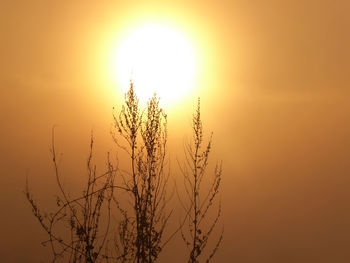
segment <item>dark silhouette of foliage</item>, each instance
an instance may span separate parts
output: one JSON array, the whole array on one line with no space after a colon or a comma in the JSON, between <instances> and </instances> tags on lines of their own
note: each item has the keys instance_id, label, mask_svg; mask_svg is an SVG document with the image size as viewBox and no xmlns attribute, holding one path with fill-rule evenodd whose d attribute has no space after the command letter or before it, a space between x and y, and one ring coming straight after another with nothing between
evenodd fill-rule
<instances>
[{"instance_id":1,"label":"dark silhouette of foliage","mask_svg":"<svg viewBox=\"0 0 350 263\"><path fill-rule=\"evenodd\" d=\"M115 142L129 154L131 165L131 173L122 173L124 187L130 191L133 205L133 215L129 217L125 216L122 225L121 237L124 253L130 253L136 262L155 262L164 244L162 241L163 233L170 215L165 210L165 206L167 202L167 197L166 192L169 175L164 172L164 165L166 154L167 130L167 118L163 111L159 106L159 99L154 95L148 102L145 116L140 111L138 106L139 102L134 92L132 82L125 99L126 105L122 109L119 116L114 116L115 126L117 133L112 133ZM121 146L118 139L118 134L127 141L127 147ZM121 209L122 214L126 215L128 211ZM130 251L130 245L134 246L134 249Z\"/></svg>"},{"instance_id":2,"label":"dark silhouette of foliage","mask_svg":"<svg viewBox=\"0 0 350 263\"><path fill-rule=\"evenodd\" d=\"M208 160L211 149L212 141L212 133L206 146L203 141L203 130L200 109L200 102L199 98L196 112L193 116L192 121L193 138L191 143L187 145L185 150L186 160L184 165L180 166L184 179L184 186L187 200L179 199L186 212L187 226L187 234L181 225L181 230L182 238L186 245L189 251L188 263L198 263L200 257L207 246L209 239L213 232L217 224L221 214L221 201L218 205L217 213L212 222L208 222L208 213L213 207L218 194L221 180L222 170L222 164L217 164L215 168L212 181L209 186L209 190L205 191L202 186L208 164ZM209 262L214 256L222 241L223 235L222 231L210 254L205 258L205 262Z\"/></svg>"},{"instance_id":3,"label":"dark silhouette of foliage","mask_svg":"<svg viewBox=\"0 0 350 263\"><path fill-rule=\"evenodd\" d=\"M25 191L26 197L30 204L34 215L50 238L42 244L49 244L53 257L52 263L61 258L67 262L99 262L104 258L108 258L105 252L111 221L111 203L113 196L114 186L115 170L108 159L108 170L103 174L98 176L96 172L96 166L92 164L93 142L93 137L91 137L90 151L87 162L87 172L88 176L86 185L81 196L74 199L70 198L62 186L60 176L60 170L58 165L54 139L54 129L53 129L51 154L57 183L59 189L59 193L56 197L56 210L49 214L41 212L37 204L29 190L28 183ZM62 227L68 230L69 235L61 234ZM100 221L102 217L107 221L104 226Z\"/></svg>"},{"instance_id":4,"label":"dark silhouette of foliage","mask_svg":"<svg viewBox=\"0 0 350 263\"><path fill-rule=\"evenodd\" d=\"M173 194L168 194L170 172L166 171L167 117L159 105L159 100L155 95L149 100L145 111L140 111L139 102L131 81L130 88L125 97L125 103L119 113L114 115L114 125L111 132L115 143L128 154L129 168L125 170L119 168L118 164L113 165L108 154L107 163L107 170L101 174L97 174L96 167L93 163L93 136L91 136L90 150L87 162L87 180L83 192L75 198L71 198L62 185L60 169L57 160L57 154L55 149L54 130L52 136L52 160L57 184L59 192L56 198L55 210L49 214L42 212L29 189L28 182L25 192L33 213L48 236L48 240L44 241L44 245L49 245L53 256L52 262L62 261L75 263L122 262L153 263L157 261L162 250L180 229L190 253L188 262L198 262L217 223L221 212L221 207L219 206L217 215L209 226L204 227L203 220L207 218L208 212L212 207L219 191L222 170L221 165L217 166L214 175L214 179L208 192L204 193L200 189L207 165L211 144L211 138L206 148L202 150L203 134L199 104L193 120L194 143L187 148L187 165L182 169L189 205L185 205L185 199L180 202L186 210L186 219L188 223L189 234L186 238L184 222L180 227L165 238L165 231L172 212L165 209ZM206 262L210 260L216 252L222 240L222 234L213 249Z\"/></svg>"}]
</instances>

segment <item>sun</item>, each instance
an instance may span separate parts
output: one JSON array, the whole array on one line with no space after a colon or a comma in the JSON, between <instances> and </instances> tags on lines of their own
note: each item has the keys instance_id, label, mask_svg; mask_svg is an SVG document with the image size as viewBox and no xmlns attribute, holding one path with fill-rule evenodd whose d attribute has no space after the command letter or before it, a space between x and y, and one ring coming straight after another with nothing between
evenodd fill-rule
<instances>
[{"instance_id":1,"label":"sun","mask_svg":"<svg viewBox=\"0 0 350 263\"><path fill-rule=\"evenodd\" d=\"M159 23L144 23L136 27L126 33L118 47L113 60L114 73L118 80L124 91L128 90L130 80L133 81L136 93L142 101L148 100L155 92L162 102L167 104L177 102L185 95L189 93L195 84L197 70L195 49L191 46L188 36L187 38L180 30L170 26Z\"/></svg>"}]
</instances>

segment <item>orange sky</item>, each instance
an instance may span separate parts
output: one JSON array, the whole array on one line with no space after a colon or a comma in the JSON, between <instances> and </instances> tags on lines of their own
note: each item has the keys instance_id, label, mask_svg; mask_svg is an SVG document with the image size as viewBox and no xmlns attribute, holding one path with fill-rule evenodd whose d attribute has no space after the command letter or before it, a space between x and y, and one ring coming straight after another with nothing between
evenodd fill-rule
<instances>
[{"instance_id":1,"label":"orange sky","mask_svg":"<svg viewBox=\"0 0 350 263\"><path fill-rule=\"evenodd\" d=\"M350 108L348 103L350 78L350 3L344 0L334 1L126 1L30 1L3 1L0 10L0 103L0 175L0 205L2 212L0 219L0 253L3 262L39 262L44 249L39 244L45 238L22 193L27 174L34 192L41 204L48 206L55 186L49 152L52 125L57 125L57 144L62 155L62 164L73 189L78 186L83 173L91 128L95 133L97 162L103 165L106 151L116 151L109 134L113 106L120 107L120 88L112 81L108 66L109 50L121 31L131 23L150 17L173 21L194 38L202 55L201 61L203 69L193 93L169 110L170 157L174 159L181 153L172 148L189 135L190 120L197 96L201 96L205 131L214 131L214 149L211 161L223 160L224 170L222 192L224 233L224 243L213 262L266 263L283 262L300 263L349 263L350 223Z\"/></svg>"}]
</instances>

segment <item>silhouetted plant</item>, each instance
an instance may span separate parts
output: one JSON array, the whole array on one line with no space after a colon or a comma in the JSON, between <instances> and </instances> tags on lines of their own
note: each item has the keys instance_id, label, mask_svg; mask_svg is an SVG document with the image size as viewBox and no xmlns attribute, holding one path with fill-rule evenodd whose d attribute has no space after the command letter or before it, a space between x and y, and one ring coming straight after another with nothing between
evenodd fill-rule
<instances>
[{"instance_id":1,"label":"silhouetted plant","mask_svg":"<svg viewBox=\"0 0 350 263\"><path fill-rule=\"evenodd\" d=\"M187 164L182 170L185 181L185 189L189 202L188 206L180 200L186 211L185 219L188 223L189 237L185 236L185 229L183 223L164 240L164 233L172 211L168 212L165 209L172 195L167 193L170 172L166 172L167 116L159 106L159 100L155 95L149 100L145 111L141 111L139 107L139 100L134 92L133 83L130 83L130 88L125 97L125 104L118 115L114 115L114 127L111 132L115 143L128 154L130 169L123 170L112 164L108 153L107 164L107 171L99 176L96 171L96 166L92 163L93 139L91 135L90 150L87 163L87 182L82 194L75 198L71 198L61 184L61 175L57 160L57 154L55 149L54 130L52 136L52 159L59 192L56 199L56 210L49 214L41 211L29 190L28 183L25 192L27 198L32 208L33 213L48 236L48 240L42 244L49 244L53 257L52 263L61 260L74 263L123 262L151 263L157 261L163 248L181 228L182 237L190 251L188 262L197 262L209 239L218 221L221 211L221 206L219 206L217 215L212 223L206 228L203 223L218 194L222 172L221 165L217 166L214 175L214 179L207 193L200 191L201 184L206 170L211 144L211 138L205 149L202 149L203 135L199 103L196 114L193 119L194 142L186 149ZM222 234L207 259L207 263L216 252L222 240ZM127 198L119 197L125 193ZM112 220L112 213L116 219ZM120 139L124 140L124 145ZM116 228L110 226L114 224Z\"/></svg>"},{"instance_id":2,"label":"silhouetted plant","mask_svg":"<svg viewBox=\"0 0 350 263\"><path fill-rule=\"evenodd\" d=\"M139 109L139 102L134 92L133 85L131 82L130 88L126 96L125 105L118 116L114 116L116 132L112 133L116 143L121 147L129 154L130 159L131 173L121 173L123 180L123 187L130 190L133 206L132 216L128 216L127 211L118 204L121 212L125 217L120 226L122 231L120 231L121 250L125 253L130 261L143 262L155 262L166 242L162 240L165 227L171 213L165 212L165 206L167 202L167 186L169 175L165 173L164 169L166 153L167 131L167 118L163 111L159 106L159 99L154 95L148 102L145 116ZM117 134L126 140L128 147L123 147L119 142ZM130 246L135 247L130 250Z\"/></svg>"},{"instance_id":3,"label":"silhouetted plant","mask_svg":"<svg viewBox=\"0 0 350 263\"><path fill-rule=\"evenodd\" d=\"M110 257L103 252L108 251L106 244L110 228L111 218L111 202L113 197L115 173L116 172L108 158L108 168L106 172L101 175L97 175L96 170L96 166L92 164L93 142L93 137L91 136L90 150L87 162L87 172L88 176L86 185L81 196L73 199L68 196L62 185L60 171L57 160L57 154L55 149L54 132L53 128L51 153L57 184L59 189L59 193L56 198L56 210L49 214L41 212L38 206L29 190L28 183L25 191L26 197L31 205L34 216L38 219L39 223L49 236L48 240L43 242L44 245L49 244L53 257L52 263L62 258L65 262L99 262ZM100 220L103 214L107 223L103 226ZM62 234L62 227L68 230Z\"/></svg>"},{"instance_id":4,"label":"silhouetted plant","mask_svg":"<svg viewBox=\"0 0 350 263\"><path fill-rule=\"evenodd\" d=\"M197 109L192 119L193 140L190 144L186 145L185 154L185 164L180 167L184 180L184 186L187 200L179 199L186 212L186 218L188 227L186 233L184 227L181 227L181 232L182 238L189 251L188 263L198 263L200 258L207 246L209 240L217 224L221 214L221 202L218 203L217 214L210 223L208 220L208 212L213 208L215 200L218 196L222 172L222 164L217 164L214 171L212 180L207 191L202 189L203 180L206 175L206 171L208 164L208 160L211 149L212 139L212 133L208 143L204 146L203 137L203 130L200 109L200 100L198 99ZM206 257L205 262L209 262L218 250L223 237L222 231L210 254Z\"/></svg>"}]
</instances>

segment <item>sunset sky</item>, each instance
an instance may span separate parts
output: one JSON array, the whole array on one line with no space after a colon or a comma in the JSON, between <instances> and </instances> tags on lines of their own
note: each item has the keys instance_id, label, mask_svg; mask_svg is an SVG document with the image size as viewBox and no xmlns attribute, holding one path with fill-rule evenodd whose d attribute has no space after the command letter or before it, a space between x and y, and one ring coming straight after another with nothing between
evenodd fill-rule
<instances>
[{"instance_id":1,"label":"sunset sky","mask_svg":"<svg viewBox=\"0 0 350 263\"><path fill-rule=\"evenodd\" d=\"M200 96L205 136L213 130L213 150L210 162L223 161L223 177L221 195L223 209L224 241L213 262L264 263L350 263L350 36L350 1L342 0L193 1L88 1L2 0L0 6L0 184L3 188L0 192L0 262L39 262L47 259L47 250L39 243L45 239L45 235L33 215L23 193L27 176L33 192L40 205L49 209L57 190L50 156L51 128L56 125L56 139L65 185L73 193L84 179L91 129L94 133L96 163L104 170L107 151L118 152L109 131L113 120L113 108L120 109L130 77L135 77L135 86L140 92L153 85L161 97L161 103L168 115L169 135L169 159L174 170L184 151L180 148L191 135L191 117ZM140 67L129 64L127 47L133 42L140 44L145 58ZM177 238L164 255L161 262L178 263L183 255L181 242ZM138 82L137 77L154 66L159 74L146 73ZM150 49L164 53L158 58L149 56ZM141 101L154 92L151 90L141 96ZM154 50L153 40L160 43ZM180 175L174 172L174 180Z\"/></svg>"}]
</instances>

